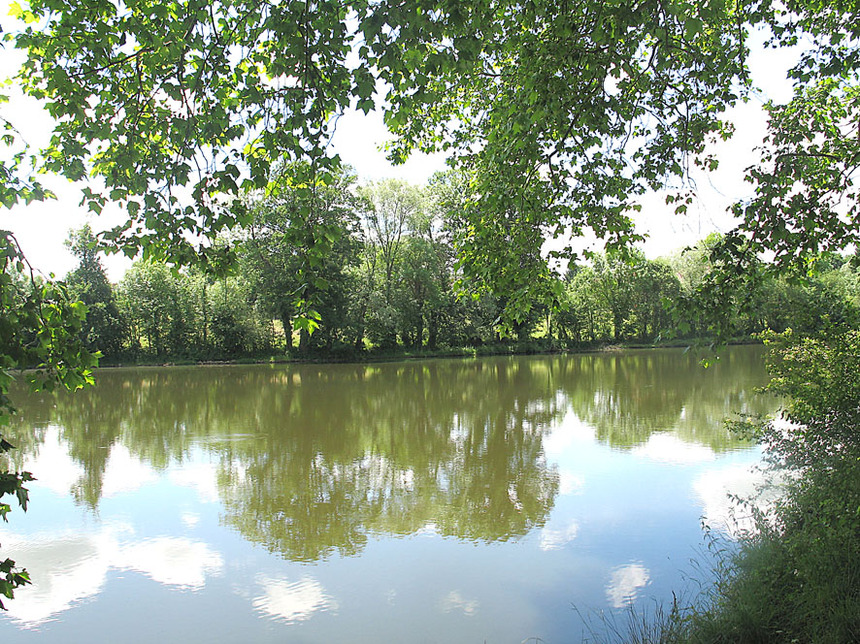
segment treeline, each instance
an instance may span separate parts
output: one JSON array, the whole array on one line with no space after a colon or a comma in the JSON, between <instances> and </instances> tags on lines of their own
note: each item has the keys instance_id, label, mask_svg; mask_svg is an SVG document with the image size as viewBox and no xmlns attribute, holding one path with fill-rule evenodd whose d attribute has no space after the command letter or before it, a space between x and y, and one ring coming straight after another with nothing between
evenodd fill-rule
<instances>
[{"instance_id":1,"label":"treeline","mask_svg":"<svg viewBox=\"0 0 860 644\"><path fill-rule=\"evenodd\" d=\"M65 278L72 296L87 304L86 344L112 360L234 359L287 353L348 359L368 351L437 350L482 347L488 351L512 341L538 349L591 347L609 343L652 343L660 340L702 338L709 330L675 311L677 303L690 297L709 271L709 250L718 240L717 235L664 259L650 260L642 254L596 254L556 275L536 252L545 291L553 294L554 306L539 302L503 336L497 329L507 303L481 290L480 283L459 271L454 248L471 234L458 216L466 190L453 174L438 174L423 188L392 179L357 187L355 174L344 172L315 184L300 168L284 168L265 192L249 196L245 203L247 225L218 242L236 249L237 262L221 273L195 268L179 271L160 263L137 261L117 285L111 285L99 260L95 235L87 226L71 235L69 244L80 265ZM764 276L744 299L745 307L725 314L733 335L741 337L768 329L809 332L833 322L854 322L860 303L860 274L846 258L834 255L821 260L817 276L800 283Z\"/></svg>"}]
</instances>

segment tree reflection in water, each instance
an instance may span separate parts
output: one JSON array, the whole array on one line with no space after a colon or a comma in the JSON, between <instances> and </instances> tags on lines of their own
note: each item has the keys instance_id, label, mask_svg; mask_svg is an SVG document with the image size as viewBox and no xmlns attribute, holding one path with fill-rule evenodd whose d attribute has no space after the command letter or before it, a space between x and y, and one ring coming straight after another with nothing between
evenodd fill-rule
<instances>
[{"instance_id":1,"label":"tree reflection in water","mask_svg":"<svg viewBox=\"0 0 860 644\"><path fill-rule=\"evenodd\" d=\"M113 447L121 444L132 456L159 470L182 462L198 449L215 455L222 520L245 537L292 561L314 561L334 554L358 554L373 534L406 535L428 528L442 535L491 543L520 537L545 524L559 490L559 473L545 460L543 437L571 412L593 427L599 439L619 448L643 444L654 431L675 430L681 438L720 452L736 445L721 427L726 407L755 412L743 395L750 383L720 376L719 369L734 367L761 383L760 355L753 351L728 354L726 359L746 363L704 371L693 358L675 350L608 355L450 360L368 365L315 365L101 370L97 388L77 394L33 397L22 406L25 411L13 428L22 454L37 451L46 425L59 424L70 455L84 469L72 492L78 503L96 510L102 495L106 465Z\"/></svg>"}]
</instances>

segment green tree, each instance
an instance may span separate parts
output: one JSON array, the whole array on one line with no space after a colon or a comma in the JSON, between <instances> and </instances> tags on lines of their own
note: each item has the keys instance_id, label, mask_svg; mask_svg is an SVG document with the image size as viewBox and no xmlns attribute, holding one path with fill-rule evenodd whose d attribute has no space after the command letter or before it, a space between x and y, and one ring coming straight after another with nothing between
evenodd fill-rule
<instances>
[{"instance_id":1,"label":"green tree","mask_svg":"<svg viewBox=\"0 0 860 644\"><path fill-rule=\"evenodd\" d=\"M312 332L323 325L323 335L329 344L335 340L334 328L344 323L348 287L348 268L357 261L356 240L358 199L352 190L357 177L351 170L319 171L309 164L288 164L278 168L263 194L250 196L250 208L254 215L242 238L244 265L261 300L282 323L288 350L293 347L292 334L294 327L300 331L300 349L308 350Z\"/></svg>"},{"instance_id":2,"label":"green tree","mask_svg":"<svg viewBox=\"0 0 860 644\"><path fill-rule=\"evenodd\" d=\"M611 312L606 306L600 290L598 278L593 266L574 264L567 270L565 297L562 301L561 312L558 322L561 327L578 342L591 343L611 340L612 335L612 325Z\"/></svg>"},{"instance_id":3,"label":"green tree","mask_svg":"<svg viewBox=\"0 0 860 644\"><path fill-rule=\"evenodd\" d=\"M135 2L82 7L55 0L35 0L26 8L12 5L25 26L10 38L29 56L18 79L27 92L44 100L57 123L43 166L77 180L91 174L103 180L104 189L88 188L84 198L96 212L109 200L124 205L130 220L106 237L111 246L184 260L217 256L218 250L204 243L195 251L186 230L208 237L249 217L239 201L217 197L267 185L273 165L283 159L308 162L322 172L338 165L338 159L327 152L337 115L354 102L364 111L382 105L388 127L397 136L390 155L400 161L414 148L447 151L470 178L463 216L466 234L459 246L461 269L504 301L506 319L520 320L536 299L553 300L559 293L543 287L541 262L534 261L545 237L592 230L613 249L637 240L630 216L643 192L675 185L680 190L669 198L680 212L688 206L683 186L691 166L717 167L706 144L732 133L723 112L748 94L747 41L751 30L770 28L774 47L788 46L807 36L814 43L793 72L796 97L786 106L770 105L771 127L763 162L749 173L758 196L736 208L744 223L724 244L733 266L762 249L773 249L779 265L802 264L821 249L856 241L854 177L858 156L853 128L857 121L856 7L802 2L694 3L678 0L629 6L601 1L571 7L543 0L526 5L471 0L441 7L420 1L398 6L354 0L335 6L317 2L283 6L258 0L172 1L153 7Z\"/></svg>"},{"instance_id":4,"label":"green tree","mask_svg":"<svg viewBox=\"0 0 860 644\"><path fill-rule=\"evenodd\" d=\"M637 294L633 309L637 338L641 341L652 341L660 336L674 331L674 322L670 310L671 305L676 301L681 288L680 283L667 262L659 260L646 260L639 265L636 273L635 286Z\"/></svg>"},{"instance_id":5,"label":"green tree","mask_svg":"<svg viewBox=\"0 0 860 644\"><path fill-rule=\"evenodd\" d=\"M25 25L12 39L29 56L18 79L27 92L44 100L58 123L45 157L45 168L78 180L90 174L104 180L104 189L88 188L85 199L96 212L110 200L125 206L130 220L107 237L112 246L189 261L195 253L185 231L210 236L248 217L238 203L215 197L267 184L272 164L282 158L310 162L325 170L338 162L326 152L338 114L354 102L364 111L383 105L387 125L398 136L391 155L400 160L413 148L451 151L473 179L465 217L471 225L470 244L461 247L463 267L505 298L512 319L529 310L533 298L525 295L533 281L499 270L497 250L526 273L538 265L530 261L544 236L590 228L616 246L636 239L628 214L643 191L664 186L669 177L684 178L690 162L715 166L704 150L706 142L731 132L720 114L742 96L747 85L745 40L752 26L771 17L768 5L693 4L680 0L631 6L600 2L568 6L543 0L526 5L472 0L445 6L421 1L400 5L367 2L278 4L254 0L172 1L156 5L126 3L79 6L55 0L33 0L27 8L12 6ZM213 254L205 244L196 250L206 258ZM375 87L385 87L385 97L375 96Z\"/></svg>"},{"instance_id":6,"label":"green tree","mask_svg":"<svg viewBox=\"0 0 860 644\"><path fill-rule=\"evenodd\" d=\"M65 276L71 297L87 305L87 316L82 329L87 349L93 352L100 351L106 356L115 357L123 350L126 331L116 303L112 286L109 281L99 258L97 249L98 241L88 224L78 230L71 233L67 244L79 261L78 267Z\"/></svg>"},{"instance_id":7,"label":"green tree","mask_svg":"<svg viewBox=\"0 0 860 644\"><path fill-rule=\"evenodd\" d=\"M437 312L442 300L441 286L437 280L439 273L435 264L437 258L432 243L417 236L410 236L406 242L399 274L399 287L395 294L395 307L398 313L398 329L405 346L420 347L425 344L425 333L429 326L428 322ZM426 341L430 344L429 336Z\"/></svg>"},{"instance_id":8,"label":"green tree","mask_svg":"<svg viewBox=\"0 0 860 644\"><path fill-rule=\"evenodd\" d=\"M149 262L137 262L128 270L118 286L119 305L129 325L131 348L159 358L174 357L187 357L193 349L196 332L196 320L194 312L194 289L187 275L173 271L167 265Z\"/></svg>"},{"instance_id":9,"label":"green tree","mask_svg":"<svg viewBox=\"0 0 860 644\"><path fill-rule=\"evenodd\" d=\"M562 334L579 342L612 341L616 342L634 340L651 343L662 334L674 331L674 322L668 305L677 300L681 287L673 270L666 262L649 260L639 251L625 257L611 251L605 254L594 254L591 265L570 264L563 286L564 292L556 323Z\"/></svg>"},{"instance_id":10,"label":"green tree","mask_svg":"<svg viewBox=\"0 0 860 644\"><path fill-rule=\"evenodd\" d=\"M644 264L644 256L638 253L633 258L628 258L616 253L611 252L605 255L597 254L593 259L595 287L597 296L609 313L612 321L612 340L617 342L629 337L632 321L629 316L633 309L637 294L634 283L637 267Z\"/></svg>"},{"instance_id":11,"label":"green tree","mask_svg":"<svg viewBox=\"0 0 860 644\"><path fill-rule=\"evenodd\" d=\"M200 280L206 286L201 295L201 306L205 306L208 312L208 336L202 343L201 348L204 353L220 359L227 358L234 358L272 350L274 346L274 335L268 308L259 306L259 294L255 293L253 285L245 273L220 277L211 282L203 275ZM200 320L201 328L207 320Z\"/></svg>"},{"instance_id":12,"label":"green tree","mask_svg":"<svg viewBox=\"0 0 860 644\"><path fill-rule=\"evenodd\" d=\"M365 251L364 266L367 286L378 284L379 291L369 296L370 307L362 311L372 340L383 346L393 346L397 343L398 311L393 299L398 268L418 218L422 216L425 204L421 190L403 181L390 179L370 184L360 189L364 205L361 214Z\"/></svg>"}]
</instances>

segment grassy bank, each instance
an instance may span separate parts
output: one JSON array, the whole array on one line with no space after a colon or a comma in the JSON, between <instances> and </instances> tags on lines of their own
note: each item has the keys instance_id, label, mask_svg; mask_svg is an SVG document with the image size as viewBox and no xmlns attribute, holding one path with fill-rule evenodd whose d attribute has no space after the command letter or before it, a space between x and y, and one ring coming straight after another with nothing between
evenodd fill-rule
<instances>
[{"instance_id":1,"label":"grassy bank","mask_svg":"<svg viewBox=\"0 0 860 644\"><path fill-rule=\"evenodd\" d=\"M590 352L604 350L603 345L577 345L540 339L520 342L501 342L468 347L413 348L401 346L382 348L356 349L348 346L336 347L330 350L316 349L304 352L298 350L235 357L214 355L186 356L176 356L126 355L102 359L99 366L142 366L210 364L301 363L355 363L453 357L468 357L564 353L569 352Z\"/></svg>"},{"instance_id":2,"label":"grassy bank","mask_svg":"<svg viewBox=\"0 0 860 644\"><path fill-rule=\"evenodd\" d=\"M860 642L860 489L860 467L855 463L836 470L815 473L791 484L775 515L768 519L760 518L760 532L742 537L736 548L723 549L715 566L716 580L705 587L697 596L644 612L631 611L611 619L592 620L590 642L624 644L848 644Z\"/></svg>"},{"instance_id":3,"label":"grassy bank","mask_svg":"<svg viewBox=\"0 0 860 644\"><path fill-rule=\"evenodd\" d=\"M737 547L724 551L716 564L716 580L688 605L678 604L658 611L653 619L631 619L629 629L610 631L609 637L596 637L594 641L608 641L713 644L792 644L797 643L848 644L860 641L860 332L843 330L816 338L796 338L789 333L765 337L770 347L769 368L774 378L767 389L787 400L784 421L746 421L740 429L753 430L768 449L770 466L783 474L783 492L773 509L765 514L754 510L757 529L741 537Z\"/></svg>"},{"instance_id":4,"label":"grassy bank","mask_svg":"<svg viewBox=\"0 0 860 644\"><path fill-rule=\"evenodd\" d=\"M719 577L714 587L705 592L697 605L677 612L666 621L657 641L703 643L798 643L847 644L860 641L860 467L855 463L844 463L840 468L811 472L790 485L774 517L759 520L760 532L743 538L739 549L722 562Z\"/></svg>"},{"instance_id":5,"label":"grassy bank","mask_svg":"<svg viewBox=\"0 0 860 644\"><path fill-rule=\"evenodd\" d=\"M505 341L460 347L441 346L436 348L395 346L386 348L378 347L359 349L349 346L340 346L327 350L319 349L303 352L298 350L241 356L208 355L166 355L130 354L100 359L100 367L123 366L150 366L214 364L305 363L357 363L437 358L444 358L574 353L578 354L632 349L706 347L708 342L695 339L676 339L651 343L632 342L615 344L597 343L579 343L542 337L521 341ZM738 338L729 344L740 344L761 343L753 338Z\"/></svg>"}]
</instances>

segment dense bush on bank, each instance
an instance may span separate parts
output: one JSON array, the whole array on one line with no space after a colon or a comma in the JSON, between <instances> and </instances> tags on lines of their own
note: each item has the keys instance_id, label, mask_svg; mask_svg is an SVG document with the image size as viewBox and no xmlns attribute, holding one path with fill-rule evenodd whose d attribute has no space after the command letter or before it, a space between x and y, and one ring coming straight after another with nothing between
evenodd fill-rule
<instances>
[{"instance_id":1,"label":"dense bush on bank","mask_svg":"<svg viewBox=\"0 0 860 644\"><path fill-rule=\"evenodd\" d=\"M753 429L768 449L770 467L782 473L783 487L773 510L755 513L755 529L741 537L737 547L724 551L717 565L717 582L707 588L691 607L675 606L660 613L657 625L643 620L633 620L633 629L619 637L624 641L709 644L786 644L802 642L833 644L860 643L860 428L860 332L842 329L805 339L790 332L764 336L770 347L769 366L774 377L767 389L786 398L786 407L782 419L757 422L748 419L739 429Z\"/></svg>"}]
</instances>

